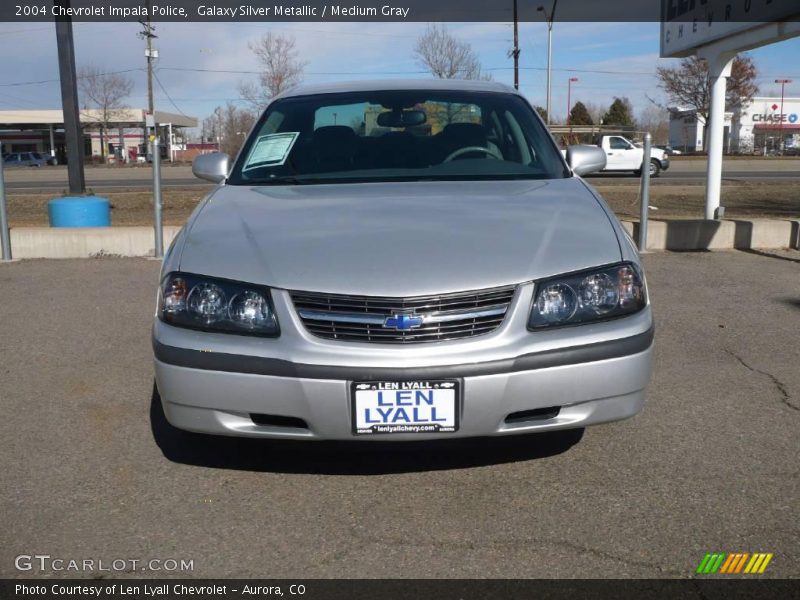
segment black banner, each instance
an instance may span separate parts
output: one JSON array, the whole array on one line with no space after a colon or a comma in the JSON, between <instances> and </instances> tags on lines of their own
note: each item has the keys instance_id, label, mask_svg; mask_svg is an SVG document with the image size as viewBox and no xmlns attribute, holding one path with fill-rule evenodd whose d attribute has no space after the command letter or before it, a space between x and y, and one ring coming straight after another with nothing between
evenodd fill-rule
<instances>
[{"instance_id":1,"label":"black banner","mask_svg":"<svg viewBox=\"0 0 800 600\"><path fill-rule=\"evenodd\" d=\"M800 586L796 581L786 580L705 578L677 580L239 580L47 580L0 580L0 599L5 600L33 599L48 600L183 600L190 599L215 600L247 598L261 600L280 598L303 600L420 600L424 599L449 600L575 600L585 598L596 600L659 600L663 599L698 600L751 600L772 599L791 600L800 598Z\"/></svg>"},{"instance_id":2,"label":"black banner","mask_svg":"<svg viewBox=\"0 0 800 600\"><path fill-rule=\"evenodd\" d=\"M514 0L345 0L341 3L329 0L41 0L1 0L0 5L0 21L51 21L56 18L69 16L75 21L106 21L134 22L150 17L153 21L184 22L214 21L219 22L287 22L298 21L343 22L362 21L385 22L511 22ZM520 21L542 21L551 17L560 22L685 22L700 26L721 22L763 22L800 16L800 7L795 0L557 0L518 0L518 16Z\"/></svg>"}]
</instances>

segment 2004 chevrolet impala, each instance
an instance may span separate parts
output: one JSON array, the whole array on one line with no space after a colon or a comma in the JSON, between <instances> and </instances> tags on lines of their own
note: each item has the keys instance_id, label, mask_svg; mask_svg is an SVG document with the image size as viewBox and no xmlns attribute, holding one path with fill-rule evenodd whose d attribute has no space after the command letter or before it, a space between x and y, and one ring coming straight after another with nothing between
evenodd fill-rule
<instances>
[{"instance_id":1,"label":"2004 chevrolet impala","mask_svg":"<svg viewBox=\"0 0 800 600\"><path fill-rule=\"evenodd\" d=\"M579 176L605 167L605 156L600 148L569 147L565 159L528 101L510 88L490 82L398 81L299 87L272 100L232 164L220 153L196 158L194 174L219 184L199 205L169 249L164 261L153 333L156 378L166 416L177 428L214 434L312 439L368 439L399 440L502 435L581 427L630 417L640 412L651 373L653 323L643 271L634 245L606 204Z\"/></svg>"}]
</instances>

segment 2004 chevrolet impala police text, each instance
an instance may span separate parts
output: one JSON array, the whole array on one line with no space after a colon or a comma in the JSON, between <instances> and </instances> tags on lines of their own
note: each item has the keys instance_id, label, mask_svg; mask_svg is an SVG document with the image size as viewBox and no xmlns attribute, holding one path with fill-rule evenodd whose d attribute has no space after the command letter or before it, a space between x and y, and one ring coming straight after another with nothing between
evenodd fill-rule
<instances>
[{"instance_id":1,"label":"2004 chevrolet impala police text","mask_svg":"<svg viewBox=\"0 0 800 600\"><path fill-rule=\"evenodd\" d=\"M419 439L510 434L570 428L627 418L640 411L651 372L653 324L643 273L635 247L603 200L578 176L605 167L605 154L597 147L571 146L564 157L525 98L505 86L488 82L396 81L301 87L272 100L230 168L227 155L211 154L195 159L194 174L219 184L199 205L165 256L153 333L156 378L166 416L178 428L215 434L313 439Z\"/></svg>"}]
</instances>

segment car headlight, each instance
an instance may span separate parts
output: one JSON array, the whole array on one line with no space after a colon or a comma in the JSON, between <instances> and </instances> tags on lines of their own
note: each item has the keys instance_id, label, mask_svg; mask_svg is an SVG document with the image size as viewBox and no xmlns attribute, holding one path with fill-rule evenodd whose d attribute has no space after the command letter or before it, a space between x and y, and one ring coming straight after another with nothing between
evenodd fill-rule
<instances>
[{"instance_id":1,"label":"car headlight","mask_svg":"<svg viewBox=\"0 0 800 600\"><path fill-rule=\"evenodd\" d=\"M183 273L170 273L164 278L160 287L158 310L158 317L166 323L177 326L208 331L275 337L279 336L279 329L272 305L270 290L266 287Z\"/></svg>"},{"instance_id":2,"label":"car headlight","mask_svg":"<svg viewBox=\"0 0 800 600\"><path fill-rule=\"evenodd\" d=\"M637 267L633 264L626 263L618 265L549 279L537 282L535 295L528 323L529 329L540 329L545 327L571 325L614 318L634 313L642 309L647 302L644 284Z\"/></svg>"}]
</instances>

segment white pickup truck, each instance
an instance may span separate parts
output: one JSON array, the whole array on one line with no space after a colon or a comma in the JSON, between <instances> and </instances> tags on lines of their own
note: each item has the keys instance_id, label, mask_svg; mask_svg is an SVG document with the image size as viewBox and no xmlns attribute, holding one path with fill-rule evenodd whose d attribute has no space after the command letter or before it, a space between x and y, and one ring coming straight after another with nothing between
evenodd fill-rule
<instances>
[{"instance_id":1,"label":"white pickup truck","mask_svg":"<svg viewBox=\"0 0 800 600\"><path fill-rule=\"evenodd\" d=\"M607 136L601 136L597 145L605 151L607 159L606 167L602 172L632 171L638 176L641 172L644 150L624 137L616 135ZM668 155L663 149L651 148L649 165L651 177L657 177L662 170L668 170L670 163Z\"/></svg>"}]
</instances>

